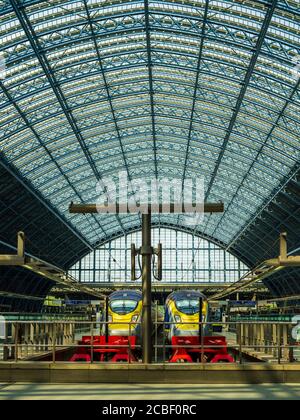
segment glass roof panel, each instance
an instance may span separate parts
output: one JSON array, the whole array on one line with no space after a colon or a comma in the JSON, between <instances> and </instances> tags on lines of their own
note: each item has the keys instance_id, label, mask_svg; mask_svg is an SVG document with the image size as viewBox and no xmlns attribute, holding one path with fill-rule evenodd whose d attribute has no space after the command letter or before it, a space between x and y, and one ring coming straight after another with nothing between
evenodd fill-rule
<instances>
[{"instance_id":1,"label":"glass roof panel","mask_svg":"<svg viewBox=\"0 0 300 420\"><path fill-rule=\"evenodd\" d=\"M230 242L256 214L266 200L286 183L300 158L300 98L299 79L295 78L295 64L300 51L300 6L296 0L278 1L274 8L271 0L251 1L186 0L180 1L149 1L149 29L145 25L145 0L99 2L95 0L56 0L40 2L33 0L0 0L0 50L6 62L5 76L0 82L0 147L5 161L14 166L92 245L139 224L139 217L130 215L99 217L68 214L68 202L84 202L96 199L95 184L105 176L115 176L121 169L134 178L171 175L180 185L187 176L204 176L207 201L225 201L225 214L205 217L205 223L198 228L218 241ZM182 217L160 216L170 223L179 224Z\"/></svg>"}]
</instances>

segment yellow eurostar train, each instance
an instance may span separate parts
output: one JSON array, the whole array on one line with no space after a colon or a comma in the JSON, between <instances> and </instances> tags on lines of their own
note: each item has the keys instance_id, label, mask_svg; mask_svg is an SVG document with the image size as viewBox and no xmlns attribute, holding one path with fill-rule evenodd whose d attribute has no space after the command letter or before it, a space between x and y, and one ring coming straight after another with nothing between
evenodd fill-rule
<instances>
[{"instance_id":1,"label":"yellow eurostar train","mask_svg":"<svg viewBox=\"0 0 300 420\"><path fill-rule=\"evenodd\" d=\"M108 323L108 334L114 336L126 336L131 335L140 336L141 332L141 328L140 326L142 311L142 294L140 291L124 290L116 291L110 294L108 302L108 321L113 323Z\"/></svg>"},{"instance_id":2,"label":"yellow eurostar train","mask_svg":"<svg viewBox=\"0 0 300 420\"><path fill-rule=\"evenodd\" d=\"M202 322L209 322L209 305L205 295L197 291L182 290L172 292L167 298L165 304L165 316L164 320L166 323L170 322L171 324L165 324L165 332L170 343L173 336L199 336L199 313L201 309ZM211 326L203 324L203 335L211 335Z\"/></svg>"}]
</instances>

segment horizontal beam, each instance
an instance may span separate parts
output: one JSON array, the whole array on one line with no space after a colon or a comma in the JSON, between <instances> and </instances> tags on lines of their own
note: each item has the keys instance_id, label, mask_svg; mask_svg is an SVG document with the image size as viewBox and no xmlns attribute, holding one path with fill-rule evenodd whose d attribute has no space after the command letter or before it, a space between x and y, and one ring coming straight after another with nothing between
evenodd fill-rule
<instances>
[{"instance_id":1,"label":"horizontal beam","mask_svg":"<svg viewBox=\"0 0 300 420\"><path fill-rule=\"evenodd\" d=\"M157 292L171 292L175 290L186 289L196 290L200 290L207 293L216 293L225 289L229 287L232 283L227 282L222 283L206 282L192 282L188 283L170 282L152 282L152 291ZM105 282L85 283L89 288L98 289L99 291L108 293L115 290L130 289L138 289L142 287L141 282L134 281L136 282ZM255 284L255 291L264 292L268 292L268 289L261 283ZM53 293L63 293L66 291L64 287L57 285L52 290ZM245 292L254 291L254 287L250 287L245 290ZM76 292L75 290L72 292Z\"/></svg>"},{"instance_id":2,"label":"horizontal beam","mask_svg":"<svg viewBox=\"0 0 300 420\"><path fill-rule=\"evenodd\" d=\"M265 263L266 265L278 267L280 266L289 267L300 267L300 256L291 256L284 259L281 259L280 257L272 259L266 260Z\"/></svg>"},{"instance_id":3,"label":"horizontal beam","mask_svg":"<svg viewBox=\"0 0 300 420\"><path fill-rule=\"evenodd\" d=\"M0 266L19 266L27 269L33 272L37 275L53 281L56 283L64 286L71 290L81 293L83 293L101 298L106 297L98 291L88 287L80 283L74 278L63 270L51 264L34 257L28 257L25 253L25 234L22 232L18 232L17 243L17 254L8 255L10 254L0 255Z\"/></svg>"},{"instance_id":4,"label":"horizontal beam","mask_svg":"<svg viewBox=\"0 0 300 420\"><path fill-rule=\"evenodd\" d=\"M214 300L223 298L237 292L243 291L258 282L260 282L273 274L279 270L283 269L285 267L268 267L263 264L252 270L244 275L241 279L219 292L210 297L209 300Z\"/></svg>"},{"instance_id":5,"label":"horizontal beam","mask_svg":"<svg viewBox=\"0 0 300 420\"><path fill-rule=\"evenodd\" d=\"M25 264L25 258L17 255L13 255L7 254L8 255L2 254L4 255L0 255L0 266L8 266L21 265Z\"/></svg>"},{"instance_id":6,"label":"horizontal beam","mask_svg":"<svg viewBox=\"0 0 300 420\"><path fill-rule=\"evenodd\" d=\"M27 269L42 277L52 280L56 283L61 284L65 286L71 290L72 289L79 293L83 293L94 296L99 298L103 298L105 296L96 290L94 290L80 283L75 279L64 271L51 265L52 264L46 265L35 259L30 258L25 260L25 264L21 266Z\"/></svg>"},{"instance_id":7,"label":"horizontal beam","mask_svg":"<svg viewBox=\"0 0 300 420\"><path fill-rule=\"evenodd\" d=\"M263 280L277 272L287 267L300 267L300 256L288 256L287 243L287 233L283 231L280 235L280 255L276 258L267 260L263 262L253 269L248 272L240 279L236 282L232 284L224 290L210 297L210 299L219 299L232 294L241 290L250 285Z\"/></svg>"},{"instance_id":8,"label":"horizontal beam","mask_svg":"<svg viewBox=\"0 0 300 420\"><path fill-rule=\"evenodd\" d=\"M109 213L113 214L118 213L169 213L173 214L176 213L222 213L224 210L224 203L221 202L217 203L170 203L148 204L142 204L139 206L132 206L132 208L128 208L128 203L115 203L106 205L102 204L75 204L72 202L69 206L69 213L78 213L87 214L94 213L105 214Z\"/></svg>"},{"instance_id":9,"label":"horizontal beam","mask_svg":"<svg viewBox=\"0 0 300 420\"><path fill-rule=\"evenodd\" d=\"M17 293L5 291L0 291L0 297L3 297L13 299L21 299L37 301L44 301L44 298L41 297L24 294Z\"/></svg>"},{"instance_id":10,"label":"horizontal beam","mask_svg":"<svg viewBox=\"0 0 300 420\"><path fill-rule=\"evenodd\" d=\"M259 305L262 305L267 303L276 302L284 302L289 301L300 300L300 295L293 295L289 296L281 297L276 298L266 299L259 301L258 302Z\"/></svg>"}]
</instances>

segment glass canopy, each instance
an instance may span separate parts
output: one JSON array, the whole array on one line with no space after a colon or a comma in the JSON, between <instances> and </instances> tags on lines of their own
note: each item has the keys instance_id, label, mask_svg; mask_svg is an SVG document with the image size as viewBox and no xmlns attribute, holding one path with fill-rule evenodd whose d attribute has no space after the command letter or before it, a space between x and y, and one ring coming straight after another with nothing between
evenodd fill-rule
<instances>
[{"instance_id":1,"label":"glass canopy","mask_svg":"<svg viewBox=\"0 0 300 420\"><path fill-rule=\"evenodd\" d=\"M162 243L163 251L163 282L173 282L188 283L192 282L211 283L233 282L238 280L244 274L249 271L248 267L235 257L211 242L184 232L163 228L153 228L151 233L153 244ZM87 255L70 268L69 273L81 282L131 282L131 243L135 243L137 247L141 247L141 230L111 241L95 250ZM155 261L153 267L154 275L156 271ZM140 277L140 270L136 275ZM139 278L137 285L141 282Z\"/></svg>"},{"instance_id":2,"label":"glass canopy","mask_svg":"<svg viewBox=\"0 0 300 420\"><path fill-rule=\"evenodd\" d=\"M182 182L189 177L203 176L205 180L205 199L211 202L222 200L225 204L225 214L206 215L202 224L196 227L193 232L213 239L216 243L231 244L269 201L284 187L299 169L300 145L300 96L298 66L300 50L300 2L295 0L227 1L204 0L160 1L82 0L74 1L0 0L0 50L6 64L0 83L0 139L1 161L13 168L48 203L93 247L137 228L140 224L140 217L132 215L70 215L67 208L70 202L94 202L97 196L96 183L108 176L116 177L121 169L131 178L176 178ZM153 224L161 226L183 226L182 216L161 215L153 217Z\"/></svg>"}]
</instances>

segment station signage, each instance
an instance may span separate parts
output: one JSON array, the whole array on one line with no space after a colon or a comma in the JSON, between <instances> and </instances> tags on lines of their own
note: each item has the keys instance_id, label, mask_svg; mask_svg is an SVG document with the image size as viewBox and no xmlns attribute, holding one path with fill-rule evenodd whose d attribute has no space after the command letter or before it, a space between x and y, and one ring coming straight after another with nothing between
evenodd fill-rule
<instances>
[{"instance_id":1,"label":"station signage","mask_svg":"<svg viewBox=\"0 0 300 420\"><path fill-rule=\"evenodd\" d=\"M229 301L229 306L242 307L256 307L256 301L248 300L231 300L233 301Z\"/></svg>"}]
</instances>

